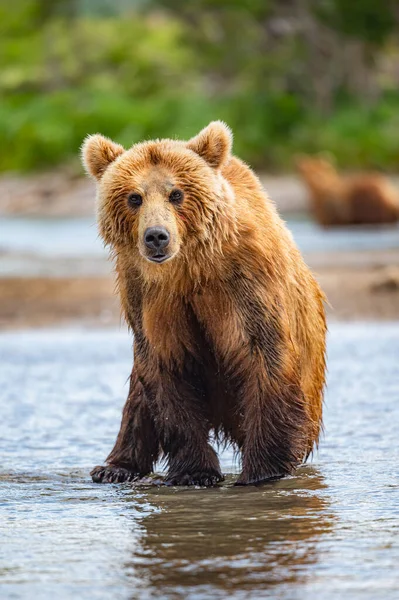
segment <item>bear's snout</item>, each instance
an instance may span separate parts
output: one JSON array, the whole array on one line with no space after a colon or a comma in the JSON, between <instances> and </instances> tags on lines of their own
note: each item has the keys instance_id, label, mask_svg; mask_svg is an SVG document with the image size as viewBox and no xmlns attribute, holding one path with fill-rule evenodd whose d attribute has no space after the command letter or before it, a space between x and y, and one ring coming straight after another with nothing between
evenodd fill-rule
<instances>
[{"instance_id":1,"label":"bear's snout","mask_svg":"<svg viewBox=\"0 0 399 600\"><path fill-rule=\"evenodd\" d=\"M144 235L144 241L145 245L152 253L147 257L151 260L157 262L162 262L168 257L165 253L165 250L169 243L170 239L170 235L168 231L165 227L158 226L154 227L149 227L145 230Z\"/></svg>"}]
</instances>

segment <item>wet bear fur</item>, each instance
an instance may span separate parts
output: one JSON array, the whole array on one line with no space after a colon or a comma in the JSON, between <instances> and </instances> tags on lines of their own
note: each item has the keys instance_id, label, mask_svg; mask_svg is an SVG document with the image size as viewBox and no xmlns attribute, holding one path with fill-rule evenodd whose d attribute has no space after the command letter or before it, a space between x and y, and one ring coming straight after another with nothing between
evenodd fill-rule
<instances>
[{"instance_id":1,"label":"wet bear fur","mask_svg":"<svg viewBox=\"0 0 399 600\"><path fill-rule=\"evenodd\" d=\"M325 378L325 343L326 327L322 292L303 260L291 236L251 168L231 154L232 134L223 122L213 122L188 142L165 139L134 144L129 150L98 134L87 138L82 149L84 168L96 180L99 233L114 255L119 293L125 318L134 335L134 363L119 435L105 465L91 471L94 482L132 481L151 473L160 456L167 460L166 484L212 486L223 479L217 454L209 442L212 431L220 441L232 442L241 453L242 470L236 484L252 484L289 475L306 459L318 441L322 423L322 403ZM147 232L155 227L167 229L169 240L162 259L145 243Z\"/></svg>"}]
</instances>

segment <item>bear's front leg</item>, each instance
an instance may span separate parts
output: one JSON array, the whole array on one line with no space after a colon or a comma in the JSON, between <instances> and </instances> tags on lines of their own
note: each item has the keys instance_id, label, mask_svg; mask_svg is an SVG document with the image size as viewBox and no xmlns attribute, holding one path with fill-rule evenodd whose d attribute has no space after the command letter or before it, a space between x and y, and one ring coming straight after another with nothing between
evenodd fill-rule
<instances>
[{"instance_id":1,"label":"bear's front leg","mask_svg":"<svg viewBox=\"0 0 399 600\"><path fill-rule=\"evenodd\" d=\"M242 472L237 481L237 485L247 485L282 477L291 473L304 460L309 447L309 437L314 427L308 412L300 384L299 362L296 349L292 341L284 312L281 308L283 300L276 301L271 288L269 299L264 289L258 289L260 283L253 277L246 276L237 268L227 289L221 288L208 295L207 304L199 299L195 305L195 311L213 343L220 367L220 372L229 395L229 404L226 408L226 426L232 439L240 448L242 455Z\"/></svg>"},{"instance_id":2,"label":"bear's front leg","mask_svg":"<svg viewBox=\"0 0 399 600\"><path fill-rule=\"evenodd\" d=\"M131 375L129 394L124 408L120 430L114 447L107 459L107 465L95 467L90 473L94 482L99 483L112 483L136 480L150 473L159 455L159 441L155 430L153 418L150 413L147 399L142 385L137 377L136 369L134 368Z\"/></svg>"},{"instance_id":3,"label":"bear's front leg","mask_svg":"<svg viewBox=\"0 0 399 600\"><path fill-rule=\"evenodd\" d=\"M209 434L211 427L206 411L205 401L197 380L191 378L187 372L178 372L168 371L164 365L159 375L159 387L146 387L146 393L152 398L156 415L155 420L160 439L160 443L168 464L168 470L165 483L169 485L185 485L212 486L224 479L221 472L218 458L216 453L209 443Z\"/></svg>"},{"instance_id":4,"label":"bear's front leg","mask_svg":"<svg viewBox=\"0 0 399 600\"><path fill-rule=\"evenodd\" d=\"M247 485L280 478L292 473L305 460L308 442L307 432L311 426L302 392L295 379L288 380L283 373L277 374L265 369L267 362L259 356L258 360L260 364L252 366L248 371L246 385L242 388L241 412L243 419L240 425L242 458L242 472L235 485Z\"/></svg>"}]
</instances>

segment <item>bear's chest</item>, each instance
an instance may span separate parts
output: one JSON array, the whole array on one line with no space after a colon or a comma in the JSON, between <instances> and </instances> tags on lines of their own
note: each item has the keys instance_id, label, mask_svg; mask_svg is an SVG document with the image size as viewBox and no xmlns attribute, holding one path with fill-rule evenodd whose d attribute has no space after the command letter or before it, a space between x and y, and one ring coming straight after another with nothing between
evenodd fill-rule
<instances>
[{"instance_id":1,"label":"bear's chest","mask_svg":"<svg viewBox=\"0 0 399 600\"><path fill-rule=\"evenodd\" d=\"M179 365L183 367L189 356L200 362L205 361L205 355L212 351L211 347L212 343L207 337L204 322L199 320L191 298L176 298L149 302L143 304L142 320L143 332L153 353L165 364L173 364L174 368Z\"/></svg>"},{"instance_id":2,"label":"bear's chest","mask_svg":"<svg viewBox=\"0 0 399 600\"><path fill-rule=\"evenodd\" d=\"M188 355L199 361L207 362L210 356L214 356L222 361L229 353L232 347L242 346L247 342L240 316L234 304L231 293L222 289L204 288L201 292L192 294L188 297L152 298L143 304L143 311L142 315L143 331L152 351L166 364L171 363L182 366Z\"/></svg>"},{"instance_id":3,"label":"bear's chest","mask_svg":"<svg viewBox=\"0 0 399 600\"><path fill-rule=\"evenodd\" d=\"M230 421L230 411L234 412L235 400L231 389L229 371L230 360L235 358L237 347L242 349L246 343L240 321L228 294L215 293L205 288L201 293L193 295L189 298L180 298L171 303L153 303L143 306L143 331L156 362L160 361L164 368L170 368L174 373L178 372L179 380L188 382L192 388L197 390L209 409L209 416L214 426L218 427L223 422L225 427L234 428Z\"/></svg>"}]
</instances>

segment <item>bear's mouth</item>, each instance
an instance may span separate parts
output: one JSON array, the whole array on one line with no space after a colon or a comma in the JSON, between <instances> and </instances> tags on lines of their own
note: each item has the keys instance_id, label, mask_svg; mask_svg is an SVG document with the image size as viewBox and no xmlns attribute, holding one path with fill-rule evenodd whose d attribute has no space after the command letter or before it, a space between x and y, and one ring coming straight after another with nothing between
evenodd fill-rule
<instances>
[{"instance_id":1,"label":"bear's mouth","mask_svg":"<svg viewBox=\"0 0 399 600\"><path fill-rule=\"evenodd\" d=\"M149 261L157 263L161 263L165 261L169 258L169 255L161 254L159 254L161 253L146 257Z\"/></svg>"}]
</instances>

